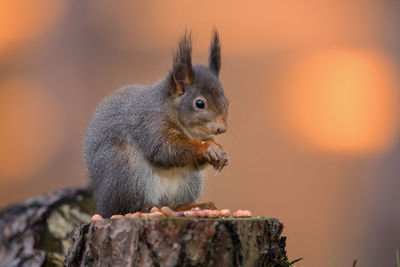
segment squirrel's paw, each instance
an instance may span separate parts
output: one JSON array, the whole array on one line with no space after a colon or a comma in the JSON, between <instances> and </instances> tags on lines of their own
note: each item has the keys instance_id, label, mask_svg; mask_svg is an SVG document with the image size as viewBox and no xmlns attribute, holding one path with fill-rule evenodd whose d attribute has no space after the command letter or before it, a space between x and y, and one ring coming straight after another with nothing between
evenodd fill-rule
<instances>
[{"instance_id":1,"label":"squirrel's paw","mask_svg":"<svg viewBox=\"0 0 400 267\"><path fill-rule=\"evenodd\" d=\"M228 165L229 160L227 155L221 145L220 145L216 143L211 143L208 147L205 154L206 157L208 162L219 172L227 165Z\"/></svg>"}]
</instances>

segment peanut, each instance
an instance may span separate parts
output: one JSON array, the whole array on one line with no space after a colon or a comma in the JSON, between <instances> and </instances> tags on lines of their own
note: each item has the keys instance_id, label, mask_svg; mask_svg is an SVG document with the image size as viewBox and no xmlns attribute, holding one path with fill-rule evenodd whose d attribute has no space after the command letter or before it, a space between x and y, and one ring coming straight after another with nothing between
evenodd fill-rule
<instances>
[{"instance_id":1,"label":"peanut","mask_svg":"<svg viewBox=\"0 0 400 267\"><path fill-rule=\"evenodd\" d=\"M209 214L208 218L217 218L221 217L221 212L218 210L211 210Z\"/></svg>"},{"instance_id":2,"label":"peanut","mask_svg":"<svg viewBox=\"0 0 400 267\"><path fill-rule=\"evenodd\" d=\"M233 213L233 217L238 218L242 218L251 217L252 215L250 211L248 210L237 210L237 211Z\"/></svg>"},{"instance_id":3,"label":"peanut","mask_svg":"<svg viewBox=\"0 0 400 267\"><path fill-rule=\"evenodd\" d=\"M155 211L155 212L150 213L148 217L151 218L162 218L166 217L163 213L159 211Z\"/></svg>"},{"instance_id":4,"label":"peanut","mask_svg":"<svg viewBox=\"0 0 400 267\"><path fill-rule=\"evenodd\" d=\"M231 211L228 209L224 209L220 211L221 213L221 217L225 217L226 218L231 216Z\"/></svg>"},{"instance_id":5,"label":"peanut","mask_svg":"<svg viewBox=\"0 0 400 267\"><path fill-rule=\"evenodd\" d=\"M167 216L168 217L177 217L176 211L175 213L171 208L167 207L162 207L161 210L161 212Z\"/></svg>"},{"instance_id":6,"label":"peanut","mask_svg":"<svg viewBox=\"0 0 400 267\"><path fill-rule=\"evenodd\" d=\"M125 217L122 215L113 215L112 214L111 219L120 219Z\"/></svg>"},{"instance_id":7,"label":"peanut","mask_svg":"<svg viewBox=\"0 0 400 267\"><path fill-rule=\"evenodd\" d=\"M93 215L91 220L94 221L98 221L103 219L101 215L97 214Z\"/></svg>"},{"instance_id":8,"label":"peanut","mask_svg":"<svg viewBox=\"0 0 400 267\"><path fill-rule=\"evenodd\" d=\"M152 207L150 211L150 213L158 212L161 210L157 207Z\"/></svg>"},{"instance_id":9,"label":"peanut","mask_svg":"<svg viewBox=\"0 0 400 267\"><path fill-rule=\"evenodd\" d=\"M199 212L193 211L185 211L184 214L184 216L189 218L193 218L197 217L198 213Z\"/></svg>"},{"instance_id":10,"label":"peanut","mask_svg":"<svg viewBox=\"0 0 400 267\"><path fill-rule=\"evenodd\" d=\"M209 211L210 210L198 210L200 211L196 211L198 216L199 217L204 218L208 217Z\"/></svg>"},{"instance_id":11,"label":"peanut","mask_svg":"<svg viewBox=\"0 0 400 267\"><path fill-rule=\"evenodd\" d=\"M140 212L136 212L132 214L131 217L132 218L141 218L142 217L142 213Z\"/></svg>"}]
</instances>

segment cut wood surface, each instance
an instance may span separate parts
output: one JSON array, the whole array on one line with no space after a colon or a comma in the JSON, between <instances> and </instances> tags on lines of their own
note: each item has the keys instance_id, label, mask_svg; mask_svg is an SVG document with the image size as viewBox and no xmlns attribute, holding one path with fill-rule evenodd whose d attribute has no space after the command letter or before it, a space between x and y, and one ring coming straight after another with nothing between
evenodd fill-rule
<instances>
[{"instance_id":1,"label":"cut wood surface","mask_svg":"<svg viewBox=\"0 0 400 267\"><path fill-rule=\"evenodd\" d=\"M283 226L277 219L255 218L237 219L239 218L217 219L169 218L154 219L106 219L86 224L74 230L72 243L66 261L67 266L288 266L285 248L285 237L281 236Z\"/></svg>"}]
</instances>

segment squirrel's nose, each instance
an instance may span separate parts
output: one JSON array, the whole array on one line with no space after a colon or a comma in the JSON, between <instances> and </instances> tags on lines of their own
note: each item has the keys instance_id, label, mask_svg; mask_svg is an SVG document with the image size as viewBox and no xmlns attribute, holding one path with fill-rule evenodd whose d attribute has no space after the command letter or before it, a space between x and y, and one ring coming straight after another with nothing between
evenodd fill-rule
<instances>
[{"instance_id":1,"label":"squirrel's nose","mask_svg":"<svg viewBox=\"0 0 400 267\"><path fill-rule=\"evenodd\" d=\"M227 122L226 114L224 114L218 117L213 121L211 125L210 130L212 130L213 134L218 135L223 133L227 131Z\"/></svg>"},{"instance_id":2,"label":"squirrel's nose","mask_svg":"<svg viewBox=\"0 0 400 267\"><path fill-rule=\"evenodd\" d=\"M217 124L216 130L217 131L215 131L217 135L226 132L227 128L226 124L219 124L218 126Z\"/></svg>"}]
</instances>

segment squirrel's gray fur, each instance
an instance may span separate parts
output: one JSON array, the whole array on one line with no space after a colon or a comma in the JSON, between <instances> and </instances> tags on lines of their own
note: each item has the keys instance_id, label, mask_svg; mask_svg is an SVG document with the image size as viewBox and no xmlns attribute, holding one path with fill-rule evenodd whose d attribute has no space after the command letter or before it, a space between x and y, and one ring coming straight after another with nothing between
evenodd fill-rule
<instances>
[{"instance_id":1,"label":"squirrel's gray fur","mask_svg":"<svg viewBox=\"0 0 400 267\"><path fill-rule=\"evenodd\" d=\"M227 164L227 158L221 146L213 142L212 136L225 131L228 103L218 76L221 64L219 38L215 30L210 49L209 67L199 65L191 66L191 36L186 32L174 57L173 67L170 73L158 83L146 86L132 85L118 89L105 98L98 106L89 124L84 143L84 155L99 214L105 217L112 215L138 211L154 205L167 205L173 207L193 203L198 197L202 189L203 181L201 170L209 163L220 168ZM190 140L208 140L210 145L204 155L200 154L202 141L197 150ZM193 102L200 98L206 102L206 108L198 109Z\"/></svg>"}]
</instances>

